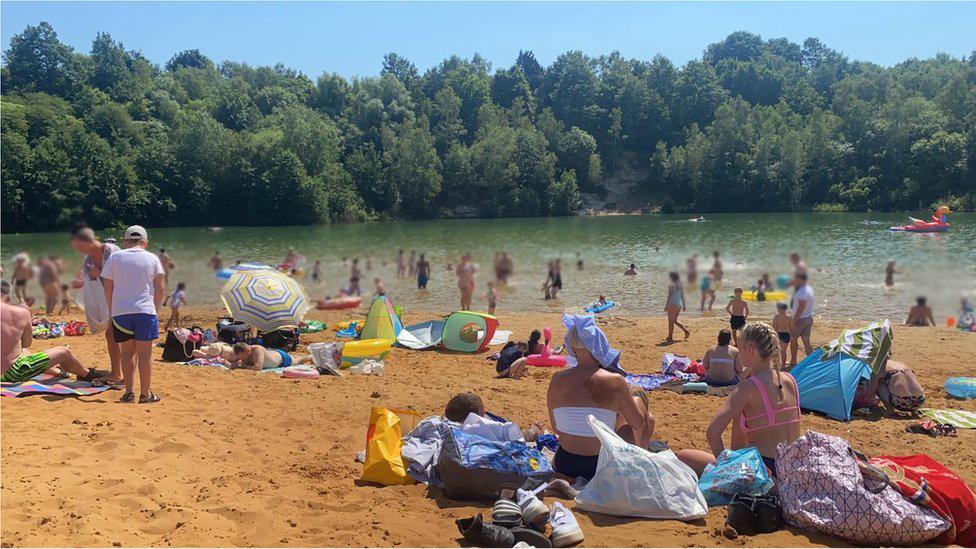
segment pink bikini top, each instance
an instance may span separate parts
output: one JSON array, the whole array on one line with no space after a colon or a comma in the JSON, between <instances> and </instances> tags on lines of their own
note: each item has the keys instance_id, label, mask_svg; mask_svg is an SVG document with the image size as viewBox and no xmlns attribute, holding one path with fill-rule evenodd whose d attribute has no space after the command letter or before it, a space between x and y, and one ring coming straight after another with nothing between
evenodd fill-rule
<instances>
[{"instance_id":1,"label":"pink bikini top","mask_svg":"<svg viewBox=\"0 0 976 549\"><path fill-rule=\"evenodd\" d=\"M757 388L762 398L765 411L761 414L748 418L745 417L744 413L740 415L740 426L743 433L744 434L772 427L792 424L800 422L799 396L797 394L797 405L793 406L788 406L774 410L762 382L755 377L748 378ZM749 428L746 423L763 417L766 417L766 425ZM790 412L790 419L779 421L776 420L776 414L783 412ZM784 373L780 375L794 379L788 374Z\"/></svg>"}]
</instances>

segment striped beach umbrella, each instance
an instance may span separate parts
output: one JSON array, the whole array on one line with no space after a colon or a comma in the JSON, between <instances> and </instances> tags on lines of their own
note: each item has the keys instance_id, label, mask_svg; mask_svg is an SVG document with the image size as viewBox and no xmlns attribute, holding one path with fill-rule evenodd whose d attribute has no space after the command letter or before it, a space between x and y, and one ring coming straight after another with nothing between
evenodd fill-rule
<instances>
[{"instance_id":1,"label":"striped beach umbrella","mask_svg":"<svg viewBox=\"0 0 976 549\"><path fill-rule=\"evenodd\" d=\"M297 281L281 273L270 270L247 270L234 272L221 291L221 298L229 314L236 320L246 322L261 331L266 332L285 326L297 326L310 306L310 300Z\"/></svg>"}]
</instances>

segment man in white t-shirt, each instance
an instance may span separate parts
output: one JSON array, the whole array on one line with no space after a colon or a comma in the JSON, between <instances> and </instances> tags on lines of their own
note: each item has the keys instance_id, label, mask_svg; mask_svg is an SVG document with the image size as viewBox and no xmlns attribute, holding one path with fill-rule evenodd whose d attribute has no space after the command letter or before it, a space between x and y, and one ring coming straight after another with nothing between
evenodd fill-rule
<instances>
[{"instance_id":1,"label":"man in white t-shirt","mask_svg":"<svg viewBox=\"0 0 976 549\"><path fill-rule=\"evenodd\" d=\"M121 344L122 366L126 391L119 402L135 402L134 387L134 377L137 360L140 382L139 403L150 403L158 401L159 397L150 391L151 373L151 355L153 341L158 338L158 321L157 312L163 298L164 269L158 257L147 251L148 237L146 230L140 226L130 226L124 233L124 249L109 256L102 269L102 275L106 298L112 318L114 340Z\"/></svg>"},{"instance_id":2,"label":"man in white t-shirt","mask_svg":"<svg viewBox=\"0 0 976 549\"><path fill-rule=\"evenodd\" d=\"M797 364L798 339L802 339L806 355L812 354L813 349L810 340L814 318L815 295L812 287L808 286L808 276L806 272L800 272L795 275L793 283L795 289L791 299L791 308L793 312L793 331L790 344L791 356L791 365Z\"/></svg>"}]
</instances>

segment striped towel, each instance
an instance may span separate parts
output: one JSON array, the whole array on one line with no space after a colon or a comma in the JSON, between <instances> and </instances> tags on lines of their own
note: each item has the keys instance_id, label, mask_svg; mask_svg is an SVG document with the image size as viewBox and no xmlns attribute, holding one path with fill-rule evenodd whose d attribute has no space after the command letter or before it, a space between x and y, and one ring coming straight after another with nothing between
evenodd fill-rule
<instances>
[{"instance_id":1,"label":"striped towel","mask_svg":"<svg viewBox=\"0 0 976 549\"><path fill-rule=\"evenodd\" d=\"M920 413L924 416L943 424L950 424L957 428L972 429L976 429L976 412L957 410L921 408Z\"/></svg>"},{"instance_id":2,"label":"striped towel","mask_svg":"<svg viewBox=\"0 0 976 549\"><path fill-rule=\"evenodd\" d=\"M94 387L88 382L66 379L50 374L39 374L30 380L20 383L1 383L0 395L8 397L17 397L27 394L36 394L40 393L49 394L79 396L88 396L100 393L113 387L110 386Z\"/></svg>"},{"instance_id":3,"label":"striped towel","mask_svg":"<svg viewBox=\"0 0 976 549\"><path fill-rule=\"evenodd\" d=\"M824 358L829 358L838 352L842 352L850 356L861 360L871 366L873 372L877 372L884 366L891 352L893 335L889 319L879 321L862 328L844 331L842 335L824 346L825 354Z\"/></svg>"}]
</instances>

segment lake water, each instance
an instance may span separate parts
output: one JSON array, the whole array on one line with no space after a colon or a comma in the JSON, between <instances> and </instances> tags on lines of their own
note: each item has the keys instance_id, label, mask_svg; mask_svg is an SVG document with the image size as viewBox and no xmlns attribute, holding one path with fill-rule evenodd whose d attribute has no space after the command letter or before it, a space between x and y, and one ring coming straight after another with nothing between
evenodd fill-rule
<instances>
[{"instance_id":1,"label":"lake water","mask_svg":"<svg viewBox=\"0 0 976 549\"><path fill-rule=\"evenodd\" d=\"M559 311L592 302L601 293L619 303L613 313L662 314L668 271L679 270L684 281L685 259L699 253L699 274L709 270L712 250L721 250L726 275L713 314L721 314L733 286L750 287L765 271L773 278L790 271L787 254L797 250L809 264L817 299L817 315L831 318L866 320L887 317L900 323L916 295L928 295L939 320L957 312L960 294L976 296L976 214L952 215L953 230L944 234L912 234L889 232L887 226L908 221L905 214L713 214L702 223L671 215L379 222L331 226L258 228L228 227L216 233L205 228L150 229L152 251L165 247L177 265L170 282L187 281L189 304L218 304L220 284L206 264L214 250L220 250L227 267L235 260L279 262L290 245L306 256L308 271L316 258L323 261L324 283L313 285L307 272L302 281L313 298L333 293L348 282L348 268L341 259L359 257L364 271L367 256L372 264L361 285L371 293L373 277L381 277L393 300L407 309L449 311L458 307L459 295L454 274L445 265L456 266L462 252L470 252L479 267L475 309L485 308L485 282L493 278L492 256L496 250L507 250L516 263L510 286L501 290L498 311ZM34 258L43 253L59 254L74 273L80 262L63 233L1 235L0 252L9 279L12 255L24 249ZM426 253L433 269L428 291L418 291L413 280L395 279L395 258L398 248ZM557 301L544 301L540 289L546 274L546 260L561 257L564 288ZM896 287L886 290L883 284L885 262L891 258L897 261ZM686 287L690 315L698 316L699 290ZM775 309L772 303L759 303L752 309L766 317ZM636 263L639 276L625 278L622 274L630 262ZM577 251L585 262L583 271L576 268ZM33 295L41 295L32 281Z\"/></svg>"}]
</instances>

